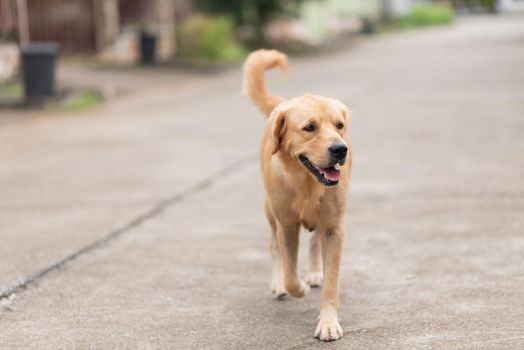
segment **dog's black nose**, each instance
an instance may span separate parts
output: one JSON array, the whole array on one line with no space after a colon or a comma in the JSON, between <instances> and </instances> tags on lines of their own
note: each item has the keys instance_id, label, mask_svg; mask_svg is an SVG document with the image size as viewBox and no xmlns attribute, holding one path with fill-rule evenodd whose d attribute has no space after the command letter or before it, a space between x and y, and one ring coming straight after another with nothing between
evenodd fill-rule
<instances>
[{"instance_id":1,"label":"dog's black nose","mask_svg":"<svg viewBox=\"0 0 524 350\"><path fill-rule=\"evenodd\" d=\"M340 160L345 158L347 154L348 149L346 145L342 144L334 144L328 148L330 155L335 158Z\"/></svg>"}]
</instances>

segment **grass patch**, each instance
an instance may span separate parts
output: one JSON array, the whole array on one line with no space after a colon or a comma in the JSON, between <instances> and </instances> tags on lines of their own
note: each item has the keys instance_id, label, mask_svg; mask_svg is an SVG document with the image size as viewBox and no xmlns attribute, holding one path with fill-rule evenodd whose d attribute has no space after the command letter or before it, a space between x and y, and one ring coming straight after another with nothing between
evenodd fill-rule
<instances>
[{"instance_id":1,"label":"grass patch","mask_svg":"<svg viewBox=\"0 0 524 350\"><path fill-rule=\"evenodd\" d=\"M102 97L97 93L93 91L89 90L82 90L72 94L65 99L59 106L60 109L67 112L74 112L83 111L94 107L102 103Z\"/></svg>"},{"instance_id":2,"label":"grass patch","mask_svg":"<svg viewBox=\"0 0 524 350\"><path fill-rule=\"evenodd\" d=\"M20 82L12 81L10 82L1 82L0 85L0 99L7 99L11 100L18 99L22 99L23 95L23 90L22 85Z\"/></svg>"},{"instance_id":3,"label":"grass patch","mask_svg":"<svg viewBox=\"0 0 524 350\"><path fill-rule=\"evenodd\" d=\"M427 4L423 5L417 5L413 6L409 15L405 17L396 20L396 25L401 28L410 28L433 25L439 25L452 23L454 18L453 10L449 6L436 4Z\"/></svg>"},{"instance_id":4,"label":"grass patch","mask_svg":"<svg viewBox=\"0 0 524 350\"><path fill-rule=\"evenodd\" d=\"M0 82L0 107L4 107L11 108L15 107L30 108L35 108L57 110L67 112L77 112L86 110L97 106L102 103L104 99L102 94L95 90L86 88L75 90L70 90L58 91L54 96L40 99L32 99L26 100L22 83L17 81L9 81L7 82Z\"/></svg>"}]
</instances>

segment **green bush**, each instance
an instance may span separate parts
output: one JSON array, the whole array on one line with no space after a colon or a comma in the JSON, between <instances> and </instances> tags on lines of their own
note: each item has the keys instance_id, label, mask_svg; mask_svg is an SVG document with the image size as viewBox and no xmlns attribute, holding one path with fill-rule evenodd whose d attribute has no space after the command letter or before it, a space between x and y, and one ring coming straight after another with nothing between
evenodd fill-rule
<instances>
[{"instance_id":1,"label":"green bush","mask_svg":"<svg viewBox=\"0 0 524 350\"><path fill-rule=\"evenodd\" d=\"M184 22L177 28L177 45L179 56L200 60L217 61L226 61L228 62L240 60L244 57L246 52L236 39L234 33L234 22L231 18L224 16L219 16L215 17L200 15L195 15Z\"/></svg>"},{"instance_id":2,"label":"green bush","mask_svg":"<svg viewBox=\"0 0 524 350\"><path fill-rule=\"evenodd\" d=\"M416 5L412 7L410 14L406 17L397 19L397 25L403 28L415 27L431 25L448 24L452 22L454 17L452 9L446 5L430 4L425 5Z\"/></svg>"}]
</instances>

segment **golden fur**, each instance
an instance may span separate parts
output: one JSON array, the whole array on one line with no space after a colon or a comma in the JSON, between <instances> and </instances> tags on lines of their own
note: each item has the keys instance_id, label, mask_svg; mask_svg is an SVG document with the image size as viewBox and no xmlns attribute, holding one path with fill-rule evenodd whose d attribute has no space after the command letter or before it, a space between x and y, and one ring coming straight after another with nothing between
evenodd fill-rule
<instances>
[{"instance_id":1,"label":"golden fur","mask_svg":"<svg viewBox=\"0 0 524 350\"><path fill-rule=\"evenodd\" d=\"M280 296L288 293L295 297L303 297L309 290L309 286L323 286L320 316L314 336L326 341L340 338L343 332L338 320L338 285L340 261L344 238L344 217L351 164L351 147L347 132L349 117L348 109L338 100L321 96L308 94L287 100L272 94L267 90L264 79L264 71L276 67L286 73L288 60L284 54L274 50L259 50L250 54L244 65L244 88L246 93L268 119L260 151L261 164L266 193L265 211L272 230L270 248L273 264L272 292ZM298 237L301 226L315 233L311 236L309 270L304 282L297 276L297 264ZM340 166L338 184L326 186L305 166L299 156L307 158L317 170L326 168ZM328 149L334 144L347 146L347 157L333 166L333 157Z\"/></svg>"}]
</instances>

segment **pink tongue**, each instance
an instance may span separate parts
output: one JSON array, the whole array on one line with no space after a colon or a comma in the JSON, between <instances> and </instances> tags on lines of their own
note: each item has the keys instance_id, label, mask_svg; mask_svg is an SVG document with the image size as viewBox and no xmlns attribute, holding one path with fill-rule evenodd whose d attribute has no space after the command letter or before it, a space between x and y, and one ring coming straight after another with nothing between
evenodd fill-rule
<instances>
[{"instance_id":1,"label":"pink tongue","mask_svg":"<svg viewBox=\"0 0 524 350\"><path fill-rule=\"evenodd\" d=\"M326 169L321 169L321 171L328 180L333 181L338 181L340 178L340 170L339 170L332 168L324 168Z\"/></svg>"}]
</instances>

